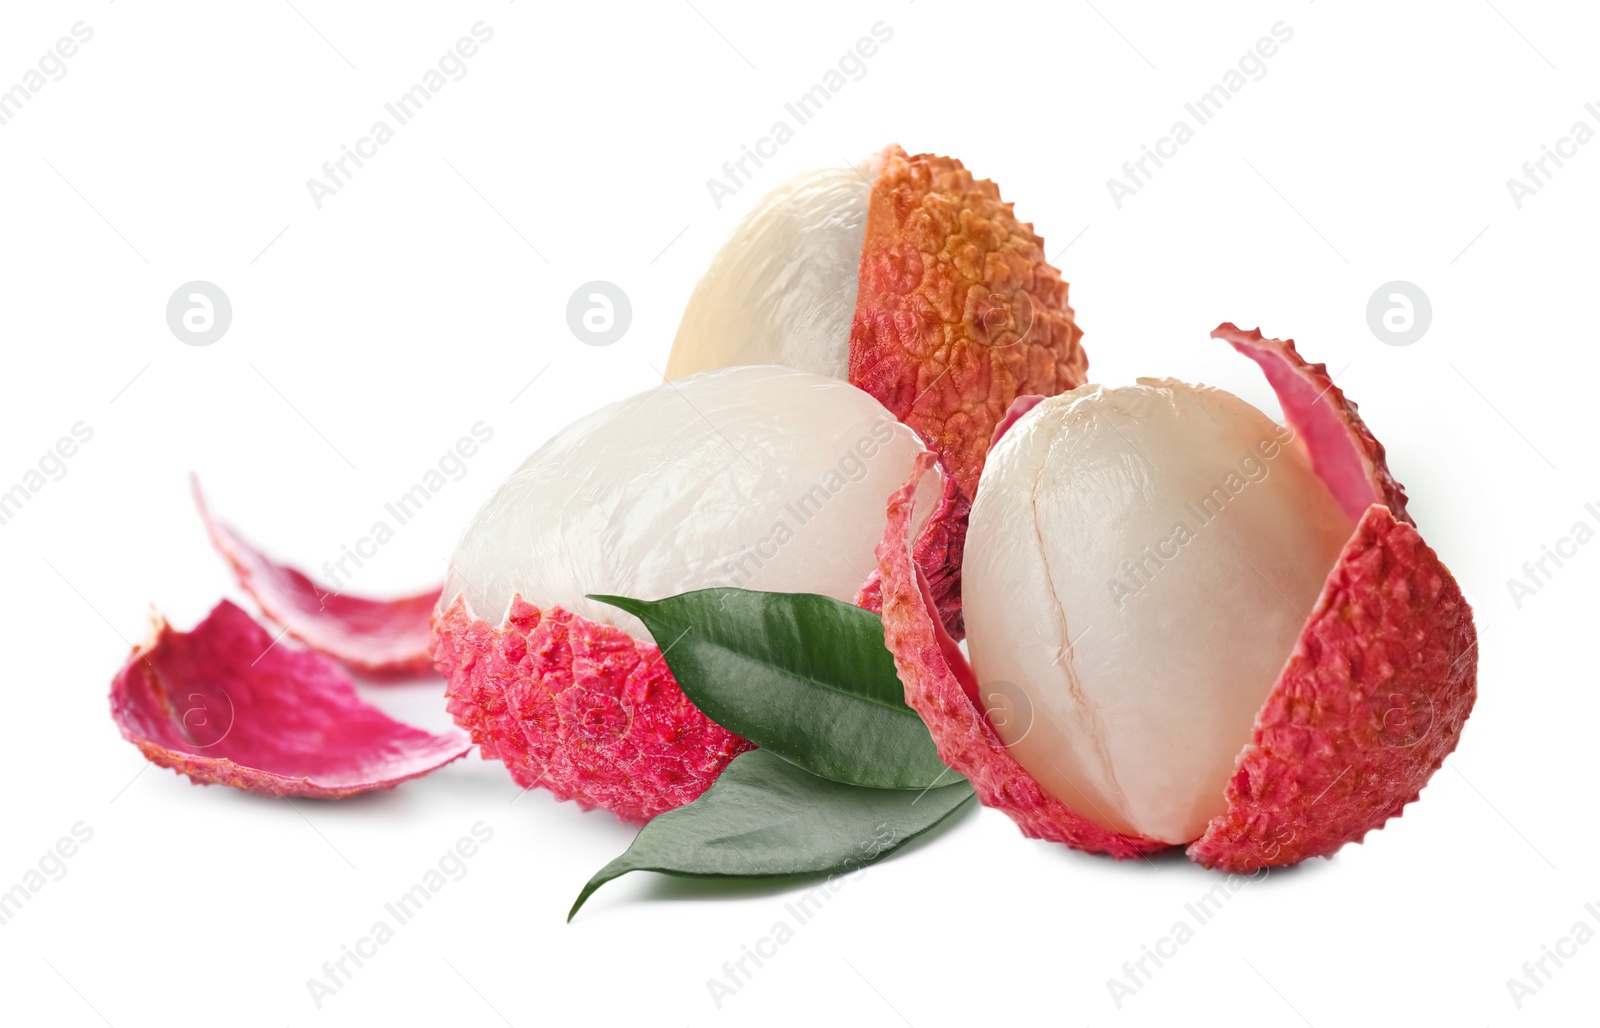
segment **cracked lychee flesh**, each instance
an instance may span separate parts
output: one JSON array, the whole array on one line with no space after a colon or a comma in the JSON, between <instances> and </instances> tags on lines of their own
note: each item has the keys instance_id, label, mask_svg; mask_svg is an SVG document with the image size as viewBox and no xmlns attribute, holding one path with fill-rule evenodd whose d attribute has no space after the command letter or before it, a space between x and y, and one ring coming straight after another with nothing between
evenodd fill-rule
<instances>
[{"instance_id":1,"label":"cracked lychee flesh","mask_svg":"<svg viewBox=\"0 0 1600 1028\"><path fill-rule=\"evenodd\" d=\"M882 498L902 483L924 445L873 398L844 382L780 366L736 367L687 377L611 405L573 423L537 450L479 511L457 547L435 621L434 659L449 681L449 709L487 756L502 758L518 781L638 821L693 800L747 743L703 717L675 684L656 643L636 617L585 597L603 593L653 600L711 586L816 593L851 602L875 568L873 550L883 528Z\"/></svg>"},{"instance_id":2,"label":"cracked lychee flesh","mask_svg":"<svg viewBox=\"0 0 1600 1028\"><path fill-rule=\"evenodd\" d=\"M1089 387L1019 409L994 446L974 503L963 578L971 664L930 614L930 595L908 547L915 492L934 464L926 457L891 503L881 558L884 630L911 705L924 717L944 761L971 781L982 802L1007 812L1028 835L1127 859L1180 843L1205 866L1243 873L1332 853L1403 812L1456 745L1476 696L1476 637L1471 611L1452 576L1405 515L1406 496L1385 467L1384 451L1322 365L1305 363L1291 343L1224 325L1213 334L1262 366L1285 412L1283 429L1230 394L1162 379L1120 389Z\"/></svg>"},{"instance_id":3,"label":"cracked lychee flesh","mask_svg":"<svg viewBox=\"0 0 1600 1028\"><path fill-rule=\"evenodd\" d=\"M1353 525L1298 450L1265 415L1228 392L1148 378L1122 389L1086 386L1042 402L1003 437L992 452L971 515L963 578L970 659L979 682L1016 684L1026 698L1028 715L1004 718L995 727L1014 758L1053 796L1084 807L1106 828L1176 844L1191 841L1226 807L1222 786Z\"/></svg>"},{"instance_id":4,"label":"cracked lychee flesh","mask_svg":"<svg viewBox=\"0 0 1600 1028\"><path fill-rule=\"evenodd\" d=\"M977 486L990 435L1018 395L1054 395L1083 383L1087 368L1065 281L1046 259L1041 238L1002 200L995 182L975 178L958 160L889 147L858 165L805 172L774 190L744 219L713 260L687 304L667 367L668 379L730 365L777 363L848 381L871 394L925 439L969 498Z\"/></svg>"}]
</instances>

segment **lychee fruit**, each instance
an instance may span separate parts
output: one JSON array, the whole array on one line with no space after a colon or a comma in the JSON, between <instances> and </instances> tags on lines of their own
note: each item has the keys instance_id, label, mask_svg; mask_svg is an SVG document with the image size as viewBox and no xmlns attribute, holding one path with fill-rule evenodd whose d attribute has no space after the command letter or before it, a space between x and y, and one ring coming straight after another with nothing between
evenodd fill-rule
<instances>
[{"instance_id":1,"label":"lychee fruit","mask_svg":"<svg viewBox=\"0 0 1600 1028\"><path fill-rule=\"evenodd\" d=\"M848 381L866 391L922 436L969 498L976 487L991 434L1018 395L1053 395L1082 384L1088 368L1064 280L1046 259L1041 238L1016 216L993 182L974 178L958 160L927 154L912 156L893 144L857 166L825 168L797 176L765 197L726 241L690 298L667 365L668 379L721 367L748 364L780 364Z\"/></svg>"},{"instance_id":2,"label":"lychee fruit","mask_svg":"<svg viewBox=\"0 0 1600 1028\"><path fill-rule=\"evenodd\" d=\"M1383 450L1321 365L1306 364L1290 343L1223 325L1214 334L1261 364L1285 411L1284 427L1230 393L1162 378L1115 389L1088 385L1037 403L1003 433L988 457L971 511L962 586L970 664L932 618L905 536L927 460L890 504L890 524L881 548L885 631L911 705L923 715L946 763L972 781L982 801L1008 812L1028 835L1126 858L1181 844L1201 864L1241 873L1331 853L1402 812L1456 745L1476 694L1476 639L1471 612L1454 579L1408 519L1403 492L1387 470Z\"/></svg>"},{"instance_id":3,"label":"lychee fruit","mask_svg":"<svg viewBox=\"0 0 1600 1028\"><path fill-rule=\"evenodd\" d=\"M606 809L627 820L642 820L694 800L748 743L710 721L681 693L661 655L674 640L652 640L643 624L617 608L585 598L598 593L653 599L718 586L856 598L875 567L874 548L883 527L883 499L903 481L924 445L870 395L842 381L784 367L734 367L690 376L603 408L565 428L527 459L475 516L457 548L435 621L433 655L448 684L449 710L488 756L503 760L523 787L544 786L559 797Z\"/></svg>"}]
</instances>

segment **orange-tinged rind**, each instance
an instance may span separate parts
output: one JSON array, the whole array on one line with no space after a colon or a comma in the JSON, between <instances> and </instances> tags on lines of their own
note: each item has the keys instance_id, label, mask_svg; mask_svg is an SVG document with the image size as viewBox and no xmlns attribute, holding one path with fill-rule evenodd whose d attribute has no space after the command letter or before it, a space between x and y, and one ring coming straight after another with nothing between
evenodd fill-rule
<instances>
[{"instance_id":1,"label":"orange-tinged rind","mask_svg":"<svg viewBox=\"0 0 1600 1028\"><path fill-rule=\"evenodd\" d=\"M909 156L899 146L890 146L871 189L849 352L849 382L867 391L925 438L969 497L975 492L991 435L1018 395L1053 395L1083 384L1088 367L1064 280L1046 259L1042 239L1003 202L995 182L974 178L958 160L929 154Z\"/></svg>"}]
</instances>

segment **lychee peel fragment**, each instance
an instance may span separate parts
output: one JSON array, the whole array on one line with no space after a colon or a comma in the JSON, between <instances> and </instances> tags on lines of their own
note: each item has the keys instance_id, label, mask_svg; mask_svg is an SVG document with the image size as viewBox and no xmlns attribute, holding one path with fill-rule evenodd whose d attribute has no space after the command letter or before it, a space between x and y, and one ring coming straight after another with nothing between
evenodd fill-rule
<instances>
[{"instance_id":1,"label":"lychee peel fragment","mask_svg":"<svg viewBox=\"0 0 1600 1028\"><path fill-rule=\"evenodd\" d=\"M1028 394L1017 397L1012 403L1004 416L994 429L989 442L989 449L993 450L995 446L1013 426L1048 397L1036 394Z\"/></svg>"},{"instance_id":2,"label":"lychee peel fragment","mask_svg":"<svg viewBox=\"0 0 1600 1028\"><path fill-rule=\"evenodd\" d=\"M1293 340L1265 338L1259 329L1243 331L1231 323L1222 323L1210 336L1228 342L1234 349L1258 363L1277 396L1285 418L1307 450L1314 469L1351 521L1358 521L1370 505L1377 503L1387 506L1397 520L1410 523L1405 491L1388 470L1384 449L1364 423L1355 404L1335 385L1324 364L1310 364L1297 352Z\"/></svg>"},{"instance_id":3,"label":"lychee peel fragment","mask_svg":"<svg viewBox=\"0 0 1600 1028\"><path fill-rule=\"evenodd\" d=\"M915 492L921 478L936 466L932 453L919 456L910 479L889 501L887 528L877 552L882 576L885 637L905 689L906 702L922 716L935 742L941 760L969 779L983 804L1002 810L1015 820L1025 835L1123 859L1135 858L1167 848L1167 844L1151 839L1114 832L1078 814L1045 792L1007 751L980 705L980 692L971 668L932 615L927 584L913 561L910 536Z\"/></svg>"},{"instance_id":4,"label":"lychee peel fragment","mask_svg":"<svg viewBox=\"0 0 1600 1028\"><path fill-rule=\"evenodd\" d=\"M1455 748L1476 696L1476 638L1471 611L1454 579L1412 525L1397 521L1387 506L1369 506L1337 562L1287 664L1257 718L1252 740L1241 754L1226 790L1229 807L1187 851L1193 860L1236 874L1330 854L1401 813Z\"/></svg>"},{"instance_id":5,"label":"lychee peel fragment","mask_svg":"<svg viewBox=\"0 0 1600 1028\"><path fill-rule=\"evenodd\" d=\"M1064 280L1045 258L1043 243L1030 224L1018 221L992 181L974 179L959 160L927 154L912 156L893 145L882 154L882 167L871 188L849 350L849 381L873 395L898 418L918 431L943 461L969 498L976 489L991 434L1017 396L1030 393L1053 395L1083 384L1088 367Z\"/></svg>"},{"instance_id":6,"label":"lychee peel fragment","mask_svg":"<svg viewBox=\"0 0 1600 1028\"><path fill-rule=\"evenodd\" d=\"M503 622L497 627L472 614L459 595L439 617L432 656L447 680L448 710L488 758L501 760L524 789L540 786L587 809L601 807L628 821L641 822L700 797L730 760L753 746L710 720L681 692L658 648L625 632L554 607L542 610L515 595Z\"/></svg>"},{"instance_id":7,"label":"lychee peel fragment","mask_svg":"<svg viewBox=\"0 0 1600 1028\"><path fill-rule=\"evenodd\" d=\"M213 515L196 478L191 479L196 503L214 546L228 562L239 584L260 606L264 613L297 640L361 673L378 678L397 678L426 674L432 669L429 653L431 615L439 599L441 589L391 600L378 600L345 594L319 583L298 570L271 560L229 525Z\"/></svg>"},{"instance_id":8,"label":"lychee peel fragment","mask_svg":"<svg viewBox=\"0 0 1600 1028\"><path fill-rule=\"evenodd\" d=\"M1453 576L1421 538L1406 511L1406 493L1387 468L1384 450L1322 365L1305 362L1290 340L1271 339L1225 322L1211 334L1257 362L1270 381L1286 417L1308 449L1314 469L1347 513L1361 512L1357 528L1332 571L1282 674L1257 719L1252 741L1241 754L1225 791L1230 806L1187 851L1192 858L1210 867L1244 872L1330 854L1401 813L1456 746L1476 698L1476 635L1471 610Z\"/></svg>"},{"instance_id":9,"label":"lychee peel fragment","mask_svg":"<svg viewBox=\"0 0 1600 1028\"><path fill-rule=\"evenodd\" d=\"M111 682L112 716L122 734L152 762L172 769L201 784L219 784L267 795L335 799L396 785L464 756L472 746L464 732L432 734L399 722L361 700L349 678L327 658L278 641L239 607L224 600L193 630L181 633L159 619L150 640L137 648Z\"/></svg>"},{"instance_id":10,"label":"lychee peel fragment","mask_svg":"<svg viewBox=\"0 0 1600 1028\"><path fill-rule=\"evenodd\" d=\"M929 591L929 601L945 632L954 640L960 640L964 634L961 586L961 565L972 502L949 475L941 475L943 487L939 502L913 544L913 559ZM854 601L858 607L882 614L882 569L875 566Z\"/></svg>"}]
</instances>

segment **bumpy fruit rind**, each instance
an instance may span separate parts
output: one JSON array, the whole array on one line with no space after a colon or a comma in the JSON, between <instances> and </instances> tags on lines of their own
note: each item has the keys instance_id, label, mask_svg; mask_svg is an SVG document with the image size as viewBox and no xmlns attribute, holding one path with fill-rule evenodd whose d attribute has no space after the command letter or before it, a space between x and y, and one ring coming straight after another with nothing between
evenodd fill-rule
<instances>
[{"instance_id":1,"label":"bumpy fruit rind","mask_svg":"<svg viewBox=\"0 0 1600 1028\"><path fill-rule=\"evenodd\" d=\"M734 757L753 746L705 717L681 691L657 648L613 626L596 623L555 606L544 610L514 596L504 621L497 627L472 614L460 596L437 618L433 649L435 664L447 679L448 710L487 757L503 761L523 788L540 786L587 809L601 806L625 820L640 822L697 799Z\"/></svg>"},{"instance_id":2,"label":"bumpy fruit rind","mask_svg":"<svg viewBox=\"0 0 1600 1028\"><path fill-rule=\"evenodd\" d=\"M1211 333L1260 365L1320 478L1347 512L1359 519L1267 701L1225 790L1229 806L1187 850L1192 858L1210 867L1244 872L1330 854L1401 813L1455 748L1476 698L1477 643L1472 613L1455 579L1418 533L1406 511L1406 493L1387 468L1384 449L1321 364L1307 363L1290 340L1274 339L1224 323Z\"/></svg>"},{"instance_id":3,"label":"bumpy fruit rind","mask_svg":"<svg viewBox=\"0 0 1600 1028\"><path fill-rule=\"evenodd\" d=\"M349 678L325 657L278 642L238 606L223 600L193 631L179 632L159 620L149 641L137 648L112 681L112 716L123 735L154 763L180 772L199 784L220 784L267 795L335 799L396 785L464 756L472 745L463 732L434 735L401 723L361 700Z\"/></svg>"},{"instance_id":4,"label":"bumpy fruit rind","mask_svg":"<svg viewBox=\"0 0 1600 1028\"><path fill-rule=\"evenodd\" d=\"M906 701L926 722L943 762L969 779L983 804L1003 810L1016 821L1025 835L1119 858L1134 858L1169 847L1160 841L1111 831L1078 814L1044 791L1008 752L982 709L977 681L958 648L931 615L932 605L927 585L912 556L910 533L914 495L921 478L935 467L933 454L920 455L908 483L889 500L887 530L877 553L882 574L884 635L905 689Z\"/></svg>"},{"instance_id":5,"label":"bumpy fruit rind","mask_svg":"<svg viewBox=\"0 0 1600 1028\"><path fill-rule=\"evenodd\" d=\"M1043 243L1030 224L1018 221L992 181L974 179L958 160L932 155L909 156L899 146L884 150L881 169L871 188L849 351L848 381L874 396L898 418L921 433L970 498L977 486L991 433L1017 395L1032 393L1051 395L1082 385L1088 368L1064 280L1046 260Z\"/></svg>"},{"instance_id":6,"label":"bumpy fruit rind","mask_svg":"<svg viewBox=\"0 0 1600 1028\"><path fill-rule=\"evenodd\" d=\"M1455 747L1476 696L1476 640L1471 611L1454 579L1412 526L1398 521L1387 507L1375 504L1367 510L1334 567L1289 660L1257 718L1253 738L1240 755L1225 791L1229 806L1187 850L1191 857L1204 865L1238 873L1330 854L1401 813Z\"/></svg>"},{"instance_id":7,"label":"bumpy fruit rind","mask_svg":"<svg viewBox=\"0 0 1600 1028\"><path fill-rule=\"evenodd\" d=\"M262 611L297 640L357 671L376 678L396 678L427 674L431 668L429 649L431 615L439 599L440 589L392 600L376 600L343 593L319 583L297 569L272 561L228 524L212 515L196 476L191 479L195 500L213 544L231 566L239 585L260 605Z\"/></svg>"},{"instance_id":8,"label":"bumpy fruit rind","mask_svg":"<svg viewBox=\"0 0 1600 1028\"><path fill-rule=\"evenodd\" d=\"M947 633L957 642L964 637L964 620L962 612L961 577L962 558L972 502L951 477L942 474L943 489L937 505L913 545L913 559L928 585L933 610ZM882 614L882 569L875 566L854 601L856 606Z\"/></svg>"},{"instance_id":9,"label":"bumpy fruit rind","mask_svg":"<svg viewBox=\"0 0 1600 1028\"><path fill-rule=\"evenodd\" d=\"M1297 352L1293 340L1265 338L1258 328L1247 332L1225 322L1210 333L1259 365L1278 397L1285 419L1308 452L1313 468L1352 522L1360 520L1373 503L1387 505L1396 520L1411 523L1404 489L1387 469L1385 450L1360 417L1357 406L1337 387L1324 364L1310 364Z\"/></svg>"}]
</instances>

